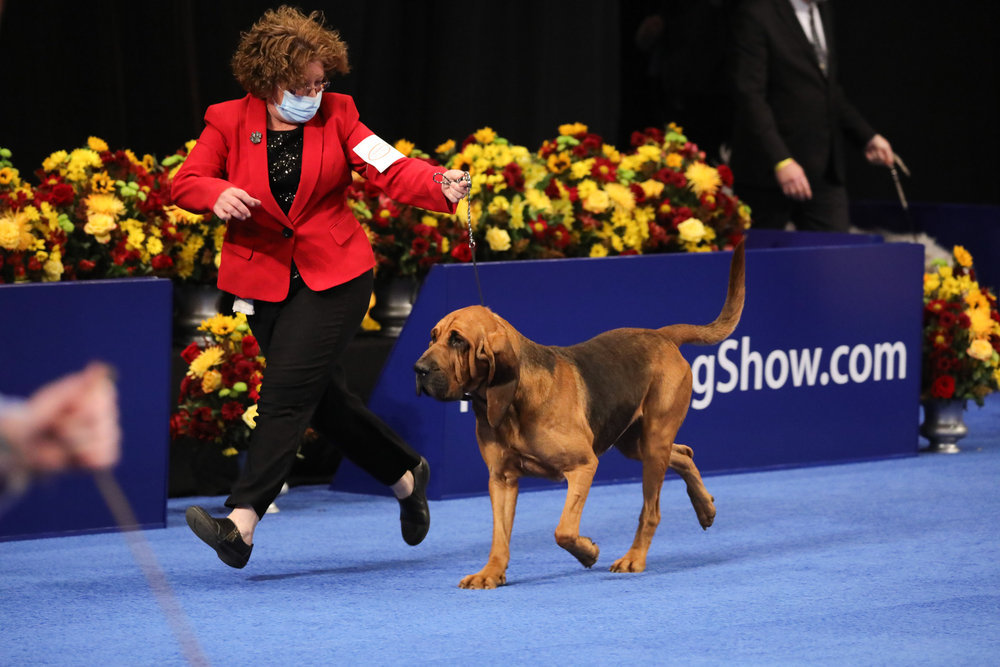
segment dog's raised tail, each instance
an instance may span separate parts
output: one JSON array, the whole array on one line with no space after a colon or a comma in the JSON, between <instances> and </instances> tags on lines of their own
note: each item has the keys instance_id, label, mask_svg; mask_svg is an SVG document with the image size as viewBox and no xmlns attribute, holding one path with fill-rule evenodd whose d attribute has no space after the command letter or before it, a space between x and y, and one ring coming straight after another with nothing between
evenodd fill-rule
<instances>
[{"instance_id":1,"label":"dog's raised tail","mask_svg":"<svg viewBox=\"0 0 1000 667\"><path fill-rule=\"evenodd\" d=\"M660 328L659 331L667 335L678 345L689 343L704 345L716 344L724 340L734 331L740 320L745 300L745 241L741 240L734 250L730 268L727 296L719 316L712 323L705 325L676 324Z\"/></svg>"}]
</instances>

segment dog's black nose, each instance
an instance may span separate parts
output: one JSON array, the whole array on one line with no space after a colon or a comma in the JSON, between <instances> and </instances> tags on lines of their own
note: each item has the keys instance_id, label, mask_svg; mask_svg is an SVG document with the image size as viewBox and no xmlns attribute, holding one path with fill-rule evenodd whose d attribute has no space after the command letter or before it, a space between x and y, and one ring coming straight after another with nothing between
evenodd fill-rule
<instances>
[{"instance_id":1,"label":"dog's black nose","mask_svg":"<svg viewBox=\"0 0 1000 667\"><path fill-rule=\"evenodd\" d=\"M424 377L430 372L430 368L425 364L418 361L413 368L414 372L420 377Z\"/></svg>"}]
</instances>

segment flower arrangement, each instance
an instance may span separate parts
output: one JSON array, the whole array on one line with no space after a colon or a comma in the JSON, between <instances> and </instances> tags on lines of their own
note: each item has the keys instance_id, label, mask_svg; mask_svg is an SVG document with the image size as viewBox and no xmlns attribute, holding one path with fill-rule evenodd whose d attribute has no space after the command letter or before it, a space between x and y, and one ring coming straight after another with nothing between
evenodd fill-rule
<instances>
[{"instance_id":1,"label":"flower arrangement","mask_svg":"<svg viewBox=\"0 0 1000 667\"><path fill-rule=\"evenodd\" d=\"M952 253L953 261L935 260L930 271L924 274L924 307L921 399L972 399L982 407L985 395L1000 389L1000 317L998 313L996 296L977 283L971 255L961 246L955 246Z\"/></svg>"},{"instance_id":2,"label":"flower arrangement","mask_svg":"<svg viewBox=\"0 0 1000 667\"><path fill-rule=\"evenodd\" d=\"M54 281L155 275L193 282L215 282L224 224L215 218L192 214L173 206L170 200L170 179L187 154L188 146L160 162L148 154L139 159L131 150L111 150L101 138L90 137L83 148L56 151L43 161L34 186L22 180L20 173L10 162L10 152L0 148L0 282Z\"/></svg>"},{"instance_id":3,"label":"flower arrangement","mask_svg":"<svg viewBox=\"0 0 1000 667\"><path fill-rule=\"evenodd\" d=\"M196 440L221 444L223 455L232 456L245 449L255 423L257 403L265 361L255 337L251 335L244 314L230 316L219 314L203 321L198 330L205 332L202 343L192 342L181 352L181 356L190 366L181 383L177 409L171 416L170 426L171 438L188 437Z\"/></svg>"},{"instance_id":4,"label":"flower arrangement","mask_svg":"<svg viewBox=\"0 0 1000 667\"><path fill-rule=\"evenodd\" d=\"M732 194L732 172L724 165L713 167L704 162L704 154L672 123L665 132L654 128L633 134L631 151L623 154L580 123L561 125L557 136L544 142L537 152L512 143L487 126L470 135L459 147L452 139L437 147L433 158L403 139L395 145L403 153L449 169L468 170L472 180L469 199L460 202L455 216L424 212L393 201L358 178L349 194L357 216L367 224L381 269L393 275L422 276L435 263L471 261L466 222L471 205L472 228L477 240L477 258L484 261L620 255L666 252L702 252L735 246L750 223L750 210Z\"/></svg>"}]
</instances>

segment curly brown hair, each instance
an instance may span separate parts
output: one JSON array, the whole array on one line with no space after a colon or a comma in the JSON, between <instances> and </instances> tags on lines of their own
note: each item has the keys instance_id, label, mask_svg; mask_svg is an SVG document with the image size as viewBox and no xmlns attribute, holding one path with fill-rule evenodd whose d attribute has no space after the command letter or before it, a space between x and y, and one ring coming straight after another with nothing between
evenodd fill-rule
<instances>
[{"instance_id":1,"label":"curly brown hair","mask_svg":"<svg viewBox=\"0 0 1000 667\"><path fill-rule=\"evenodd\" d=\"M340 39L339 33L325 26L325 18L322 12L314 11L308 15L293 7L284 5L275 10L268 10L248 31L241 33L241 40L232 60L232 68L236 79L247 92L256 97L266 99L272 95L277 84L292 89L303 88L307 83L304 74L307 64L315 60L320 61L326 73L337 72L345 75L349 70L346 43Z\"/></svg>"}]
</instances>

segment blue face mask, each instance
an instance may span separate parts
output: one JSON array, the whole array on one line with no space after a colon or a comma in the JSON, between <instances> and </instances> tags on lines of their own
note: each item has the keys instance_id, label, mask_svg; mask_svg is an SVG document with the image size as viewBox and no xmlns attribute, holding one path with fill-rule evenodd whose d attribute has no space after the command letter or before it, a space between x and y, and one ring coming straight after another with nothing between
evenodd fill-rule
<instances>
[{"instance_id":1,"label":"blue face mask","mask_svg":"<svg viewBox=\"0 0 1000 667\"><path fill-rule=\"evenodd\" d=\"M289 123L299 124L306 123L314 117L320 107L323 95L319 93L313 96L299 96L285 90L281 103L275 104L275 108L282 119Z\"/></svg>"}]
</instances>

